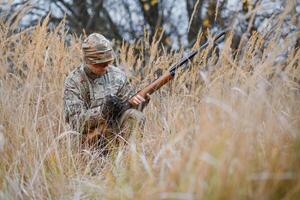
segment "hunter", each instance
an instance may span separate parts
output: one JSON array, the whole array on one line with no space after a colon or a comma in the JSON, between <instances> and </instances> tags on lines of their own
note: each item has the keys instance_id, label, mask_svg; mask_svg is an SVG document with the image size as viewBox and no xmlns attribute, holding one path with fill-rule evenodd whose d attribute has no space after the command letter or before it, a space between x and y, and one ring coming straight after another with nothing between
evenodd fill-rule
<instances>
[{"instance_id":1,"label":"hunter","mask_svg":"<svg viewBox=\"0 0 300 200\"><path fill-rule=\"evenodd\" d=\"M149 99L146 99L139 95L135 95L136 91L131 85L125 73L113 64L115 57L111 42L102 35L97 33L93 33L84 40L82 45L83 57L84 62L69 74L65 81L64 88L64 109L65 119L72 129L82 134L84 143L96 142L100 142L102 147L105 142L121 137L123 139L128 137L133 128L143 128L145 117L141 111L144 106L148 103ZM133 96L133 107L124 110L120 109L120 105L125 102Z\"/></svg>"}]
</instances>

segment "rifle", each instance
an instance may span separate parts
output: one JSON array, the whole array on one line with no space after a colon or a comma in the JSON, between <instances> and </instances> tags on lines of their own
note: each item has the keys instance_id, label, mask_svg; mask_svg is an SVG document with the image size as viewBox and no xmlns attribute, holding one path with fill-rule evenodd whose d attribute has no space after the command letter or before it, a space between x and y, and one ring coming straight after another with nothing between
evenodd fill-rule
<instances>
[{"instance_id":1,"label":"rifle","mask_svg":"<svg viewBox=\"0 0 300 200\"><path fill-rule=\"evenodd\" d=\"M167 72L151 83L143 89L138 92L132 97L128 100L128 102L130 105L134 105L133 100L133 98L137 95L139 95L146 99L149 97L147 97L148 93L150 95L159 89L164 85L174 78L174 77L176 73L177 69L184 65L184 64L190 60L201 51L206 48L209 44L208 40L205 44L204 44L199 48L193 51L188 55L185 57L181 58L179 62L171 66ZM224 35L225 35L225 31L224 31L220 33L213 39L213 45L215 45L220 38Z\"/></svg>"}]
</instances>

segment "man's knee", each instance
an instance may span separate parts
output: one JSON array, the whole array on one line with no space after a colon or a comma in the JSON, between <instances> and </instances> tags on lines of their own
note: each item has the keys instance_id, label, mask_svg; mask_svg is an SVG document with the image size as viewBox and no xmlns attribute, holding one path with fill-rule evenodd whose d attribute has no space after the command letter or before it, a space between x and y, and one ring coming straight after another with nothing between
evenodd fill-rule
<instances>
[{"instance_id":1,"label":"man's knee","mask_svg":"<svg viewBox=\"0 0 300 200\"><path fill-rule=\"evenodd\" d=\"M144 113L142 113L142 112L135 109L129 109L125 111L121 117L120 122L121 126L122 125L127 122L128 122L128 121L137 123L140 127L143 127L146 119Z\"/></svg>"}]
</instances>

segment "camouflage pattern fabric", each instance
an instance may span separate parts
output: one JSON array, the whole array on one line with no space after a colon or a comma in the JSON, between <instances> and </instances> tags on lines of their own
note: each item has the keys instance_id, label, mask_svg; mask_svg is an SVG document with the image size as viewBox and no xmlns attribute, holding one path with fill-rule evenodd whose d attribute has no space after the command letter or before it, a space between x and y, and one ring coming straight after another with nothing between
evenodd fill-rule
<instances>
[{"instance_id":1,"label":"camouflage pattern fabric","mask_svg":"<svg viewBox=\"0 0 300 200\"><path fill-rule=\"evenodd\" d=\"M134 109L127 109L122 115L119 122L120 128L121 131L122 129L122 135L123 139L128 140L132 132L136 130L142 131L144 129L144 125L146 120L145 116L141 111ZM137 135L134 135L134 137L137 137Z\"/></svg>"},{"instance_id":2,"label":"camouflage pattern fabric","mask_svg":"<svg viewBox=\"0 0 300 200\"><path fill-rule=\"evenodd\" d=\"M106 100L112 95L117 96L120 100L125 101L135 94L135 91L130 84L124 72L112 65L109 65L105 74L98 76L91 72L85 64L82 65L71 72L65 81L64 90L64 110L66 122L69 123L72 129L84 134L97 127L106 125L107 121L104 117L105 113L103 113L104 108L106 105Z\"/></svg>"},{"instance_id":3,"label":"camouflage pattern fabric","mask_svg":"<svg viewBox=\"0 0 300 200\"><path fill-rule=\"evenodd\" d=\"M127 143L130 138L137 139L141 138L142 135L140 134L143 130L146 118L142 112L138 110L134 109L127 109L115 123L113 129L104 130L103 127L97 127L87 134L82 138L82 142L83 148L95 149L98 153L101 148L101 153L107 153L107 150L112 149L119 145L123 145Z\"/></svg>"},{"instance_id":4,"label":"camouflage pattern fabric","mask_svg":"<svg viewBox=\"0 0 300 200\"><path fill-rule=\"evenodd\" d=\"M114 60L116 58L115 57L111 42L104 37L104 36L98 33L94 33L90 35L83 41L82 48L82 49L84 56L85 62L89 64L95 64L102 63Z\"/></svg>"}]
</instances>

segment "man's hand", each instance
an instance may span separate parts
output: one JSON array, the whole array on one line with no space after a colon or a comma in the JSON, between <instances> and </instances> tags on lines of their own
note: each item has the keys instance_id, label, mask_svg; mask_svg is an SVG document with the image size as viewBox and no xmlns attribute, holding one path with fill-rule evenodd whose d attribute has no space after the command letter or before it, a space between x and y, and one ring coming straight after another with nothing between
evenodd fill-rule
<instances>
[{"instance_id":1,"label":"man's hand","mask_svg":"<svg viewBox=\"0 0 300 200\"><path fill-rule=\"evenodd\" d=\"M140 95L139 94L135 95L132 99L133 105L137 106L143 103L143 102L147 102L145 101L147 100Z\"/></svg>"},{"instance_id":2,"label":"man's hand","mask_svg":"<svg viewBox=\"0 0 300 200\"><path fill-rule=\"evenodd\" d=\"M114 120L114 119L118 118L125 108L126 111L126 102L123 101L118 97L114 95L110 95L106 97L105 100L102 111L103 115L106 120L110 120L110 119Z\"/></svg>"},{"instance_id":3,"label":"man's hand","mask_svg":"<svg viewBox=\"0 0 300 200\"><path fill-rule=\"evenodd\" d=\"M139 110L143 110L145 106L149 103L150 99L150 95L148 93L146 98L145 98L138 94L136 95L133 97L132 96L132 100L133 106L138 106Z\"/></svg>"}]
</instances>

